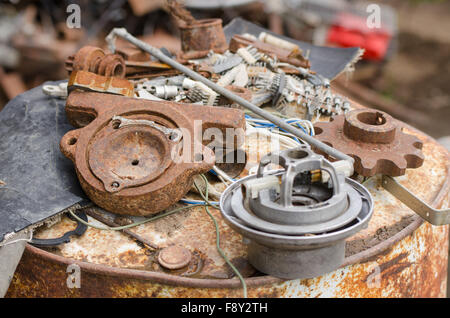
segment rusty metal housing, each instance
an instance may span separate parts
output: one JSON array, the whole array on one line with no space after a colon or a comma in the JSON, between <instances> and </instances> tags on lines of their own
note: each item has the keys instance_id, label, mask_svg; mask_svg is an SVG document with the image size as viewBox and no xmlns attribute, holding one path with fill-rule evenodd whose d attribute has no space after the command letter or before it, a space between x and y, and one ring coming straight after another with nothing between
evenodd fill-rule
<instances>
[{"instance_id":1,"label":"rusty metal housing","mask_svg":"<svg viewBox=\"0 0 450 318\"><path fill-rule=\"evenodd\" d=\"M245 125L244 113L237 109L212 107L135 99L116 95L74 91L69 95L66 105L66 112L71 123L86 123L86 118L95 117L94 121L79 129L70 131L61 139L60 146L62 153L74 162L81 186L92 201L105 209L119 214L146 215L162 211L180 200L188 191L192 185L192 176L209 171L214 166L215 156L212 150L204 145L202 140L198 140L199 136L195 135L194 120L201 121L200 138L204 129L214 127L224 131L228 128L244 131ZM196 142L201 146L200 153L197 149ZM183 134L174 139L176 132Z\"/></svg>"}]
</instances>

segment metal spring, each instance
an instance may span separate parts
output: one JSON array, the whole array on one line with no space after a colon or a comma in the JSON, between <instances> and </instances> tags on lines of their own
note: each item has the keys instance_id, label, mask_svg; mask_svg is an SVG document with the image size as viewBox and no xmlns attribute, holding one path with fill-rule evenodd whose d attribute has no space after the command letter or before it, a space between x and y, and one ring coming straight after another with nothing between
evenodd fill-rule
<instances>
[{"instance_id":1,"label":"metal spring","mask_svg":"<svg viewBox=\"0 0 450 318\"><path fill-rule=\"evenodd\" d=\"M272 84L270 85L269 90L275 95L278 91L280 87L281 83L282 74L281 73L277 73L273 78ZM283 77L284 78L284 82L287 80L285 79L287 78Z\"/></svg>"},{"instance_id":2,"label":"metal spring","mask_svg":"<svg viewBox=\"0 0 450 318\"><path fill-rule=\"evenodd\" d=\"M219 102L220 96L221 95L215 94L214 98L215 99L211 101L211 97L213 96L209 93L204 91L201 87L197 85L188 90L187 94L186 92L186 97L190 100L195 103L200 102L204 105L206 105L217 106Z\"/></svg>"},{"instance_id":3,"label":"metal spring","mask_svg":"<svg viewBox=\"0 0 450 318\"><path fill-rule=\"evenodd\" d=\"M187 91L186 96L189 99L193 102L198 102L203 101L203 100L205 97L205 93L199 88L195 86L193 87Z\"/></svg>"},{"instance_id":4,"label":"metal spring","mask_svg":"<svg viewBox=\"0 0 450 318\"><path fill-rule=\"evenodd\" d=\"M273 73L259 73L257 77L255 78L254 83L255 88L262 90L268 90L271 86L273 82L274 78L274 77Z\"/></svg>"}]
</instances>

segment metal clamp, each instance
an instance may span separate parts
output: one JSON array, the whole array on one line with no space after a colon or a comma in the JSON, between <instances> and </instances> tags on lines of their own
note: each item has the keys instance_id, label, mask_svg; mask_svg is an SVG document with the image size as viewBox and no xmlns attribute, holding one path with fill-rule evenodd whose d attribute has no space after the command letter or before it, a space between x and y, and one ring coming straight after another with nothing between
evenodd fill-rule
<instances>
[{"instance_id":1,"label":"metal clamp","mask_svg":"<svg viewBox=\"0 0 450 318\"><path fill-rule=\"evenodd\" d=\"M433 208L412 193L404 187L393 178L389 176L383 175L382 180L382 186L395 197L428 222L434 225L445 225L450 224L450 208L442 209L441 210Z\"/></svg>"},{"instance_id":2,"label":"metal clamp","mask_svg":"<svg viewBox=\"0 0 450 318\"><path fill-rule=\"evenodd\" d=\"M70 242L70 237L75 235L79 237L85 233L87 229L87 225L75 220L77 222L77 226L75 230L69 231L62 236L58 238L47 239L43 239L33 238L30 242L32 245L40 247L50 247L57 246L61 244ZM74 213L80 218L86 222L88 221L87 216L84 211L80 210ZM74 219L72 218L69 213L69 218Z\"/></svg>"},{"instance_id":3,"label":"metal clamp","mask_svg":"<svg viewBox=\"0 0 450 318\"><path fill-rule=\"evenodd\" d=\"M118 128L121 128L126 126L139 125L146 125L156 129L160 131L166 135L169 136L171 141L173 142L177 142L182 138L182 134L179 130L175 129L168 128L158 124L153 121L136 119L137 120L129 119L119 116L115 116L112 118L113 122L119 122L119 124Z\"/></svg>"}]
</instances>

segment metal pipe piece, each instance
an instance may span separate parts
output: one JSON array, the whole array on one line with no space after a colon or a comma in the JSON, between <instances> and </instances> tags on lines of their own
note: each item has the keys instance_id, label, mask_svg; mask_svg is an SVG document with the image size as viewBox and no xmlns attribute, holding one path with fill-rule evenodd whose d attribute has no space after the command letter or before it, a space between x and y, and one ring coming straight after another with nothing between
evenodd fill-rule
<instances>
[{"instance_id":1,"label":"metal pipe piece","mask_svg":"<svg viewBox=\"0 0 450 318\"><path fill-rule=\"evenodd\" d=\"M204 77L196 72L177 62L163 53L159 49L155 48L131 35L125 28L114 28L107 37L106 40L108 42L109 48L114 54L115 50L115 38L118 36L133 44L137 47L153 56L162 62L167 64L189 76L191 78L204 84L218 93L242 106L265 119L271 122L320 150L337 159L349 161L353 167L354 160L353 158L329 146L310 136L298 129L286 123L281 119L260 108L225 88L220 86Z\"/></svg>"}]
</instances>

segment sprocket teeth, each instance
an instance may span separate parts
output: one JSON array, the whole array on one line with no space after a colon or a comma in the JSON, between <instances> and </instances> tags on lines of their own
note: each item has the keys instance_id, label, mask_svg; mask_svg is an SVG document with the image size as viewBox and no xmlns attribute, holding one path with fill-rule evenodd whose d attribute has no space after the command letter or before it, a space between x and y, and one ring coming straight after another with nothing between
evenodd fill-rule
<instances>
[{"instance_id":1,"label":"sprocket teeth","mask_svg":"<svg viewBox=\"0 0 450 318\"><path fill-rule=\"evenodd\" d=\"M355 110L343 115L335 116L328 122L318 122L314 125L316 130L316 138L330 145L336 149L355 158L354 168L357 173L364 176L372 176L376 174L383 174L393 176L399 176L405 174L407 168L418 168L424 163L424 156L421 150L423 146L423 142L415 135L403 133L399 128L393 135L393 131L400 126L398 121L387 114L379 111L362 109L364 110ZM385 121L381 124L378 121L380 118Z\"/></svg>"},{"instance_id":2,"label":"sprocket teeth","mask_svg":"<svg viewBox=\"0 0 450 318\"><path fill-rule=\"evenodd\" d=\"M405 158L408 164L407 165L408 168L416 168L421 167L424 161L424 155L420 152L416 152L414 153L407 154L406 153Z\"/></svg>"}]
</instances>

